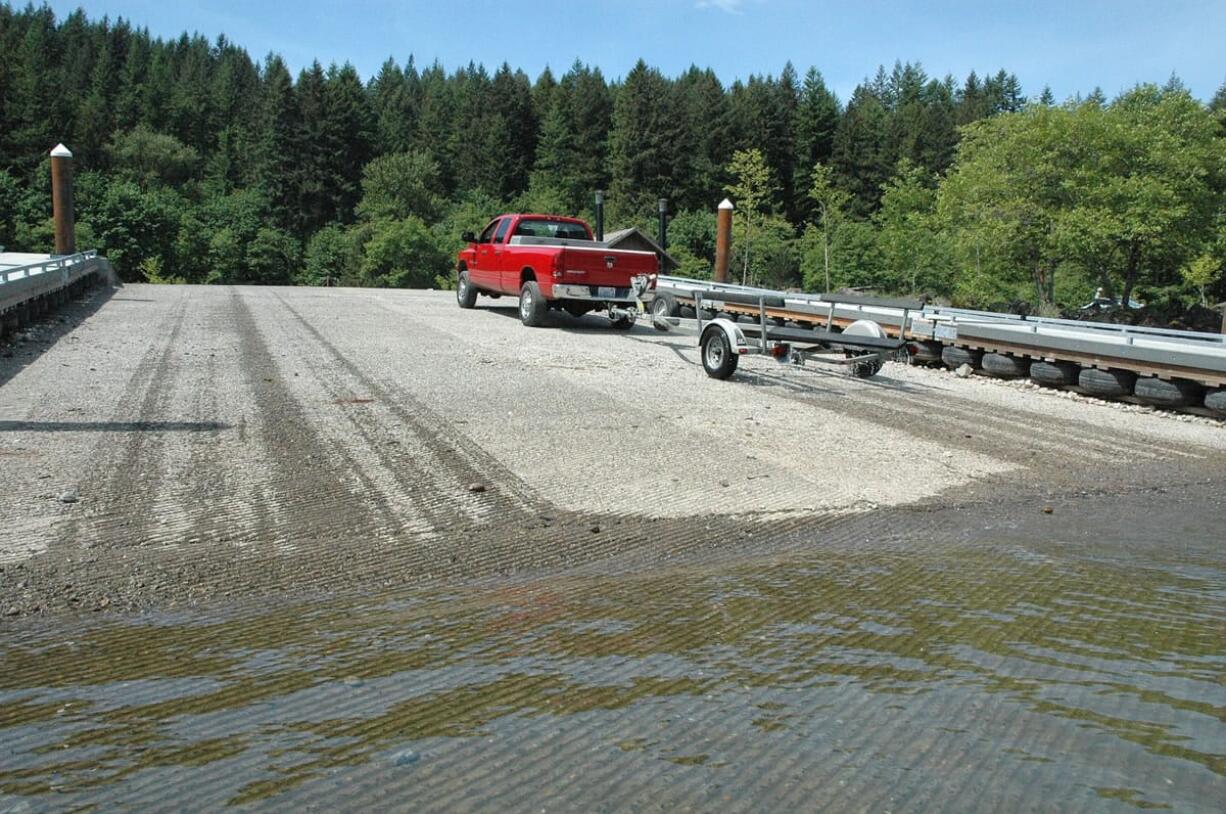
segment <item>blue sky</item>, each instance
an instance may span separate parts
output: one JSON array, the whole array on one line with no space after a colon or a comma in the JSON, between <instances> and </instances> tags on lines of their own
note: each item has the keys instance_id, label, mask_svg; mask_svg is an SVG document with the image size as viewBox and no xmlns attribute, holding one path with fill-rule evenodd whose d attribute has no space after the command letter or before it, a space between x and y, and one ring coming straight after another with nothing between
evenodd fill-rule
<instances>
[{"instance_id":1,"label":"blue sky","mask_svg":"<svg viewBox=\"0 0 1226 814\"><path fill-rule=\"evenodd\" d=\"M920 61L930 75L982 73L1003 67L1017 74L1027 94L1037 94L1046 83L1061 98L1099 86L1110 96L1140 81L1164 82L1174 70L1194 94L1207 100L1226 78L1226 0L1114 0L1006 2L999 0L913 2L766 0L530 0L436 0L432 2L379 0L93 0L84 5L91 16L122 16L160 36L174 36L186 29L214 38L221 32L259 58L272 50L281 54L295 71L317 57L322 63L350 61L368 78L389 54L402 61L413 53L421 65L438 59L449 68L475 60L492 67L506 61L536 77L547 63L559 75L577 58L600 67L610 77L622 77L640 56L672 76L692 64L712 67L726 83L753 73L778 73L788 59L801 71L815 64L842 99L880 64L892 65L896 59ZM49 3L61 16L82 3L53 0Z\"/></svg>"}]
</instances>

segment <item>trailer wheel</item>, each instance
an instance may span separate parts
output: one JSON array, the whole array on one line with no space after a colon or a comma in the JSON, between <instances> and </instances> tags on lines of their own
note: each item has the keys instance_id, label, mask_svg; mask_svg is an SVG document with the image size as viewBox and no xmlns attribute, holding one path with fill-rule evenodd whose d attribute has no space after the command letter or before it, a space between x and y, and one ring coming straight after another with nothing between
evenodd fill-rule
<instances>
[{"instance_id":1,"label":"trailer wheel","mask_svg":"<svg viewBox=\"0 0 1226 814\"><path fill-rule=\"evenodd\" d=\"M651 304L651 316L668 317L674 317L678 315L680 309L674 297L671 294L664 293L656 295Z\"/></svg>"},{"instance_id":2,"label":"trailer wheel","mask_svg":"<svg viewBox=\"0 0 1226 814\"><path fill-rule=\"evenodd\" d=\"M1114 369L1102 370L1091 368L1083 368L1079 374L1078 383L1079 387L1087 393L1098 397L1111 398L1130 395L1136 382L1136 374L1128 371Z\"/></svg>"},{"instance_id":3,"label":"trailer wheel","mask_svg":"<svg viewBox=\"0 0 1226 814\"><path fill-rule=\"evenodd\" d=\"M1166 381L1153 377L1137 379L1133 395L1149 404L1162 407L1183 407L1195 404L1200 400L1202 388L1199 384L1185 379L1174 379Z\"/></svg>"},{"instance_id":4,"label":"trailer wheel","mask_svg":"<svg viewBox=\"0 0 1226 814\"><path fill-rule=\"evenodd\" d=\"M983 351L952 346L946 346L941 353L941 361L949 368L955 370L965 364L973 368L979 368L983 357Z\"/></svg>"},{"instance_id":5,"label":"trailer wheel","mask_svg":"<svg viewBox=\"0 0 1226 814\"><path fill-rule=\"evenodd\" d=\"M883 359L879 356L871 360L859 362L850 366L850 373L854 378L867 379L876 375L883 368Z\"/></svg>"},{"instance_id":6,"label":"trailer wheel","mask_svg":"<svg viewBox=\"0 0 1226 814\"><path fill-rule=\"evenodd\" d=\"M1036 384L1047 387L1063 387L1077 384L1079 373L1079 366L1069 362L1053 362L1035 361L1030 365L1029 378Z\"/></svg>"},{"instance_id":7,"label":"trailer wheel","mask_svg":"<svg viewBox=\"0 0 1226 814\"><path fill-rule=\"evenodd\" d=\"M732 349L725 332L717 327L706 332L703 338L701 350L703 367L709 376L721 380L729 378L736 369L739 359Z\"/></svg>"},{"instance_id":8,"label":"trailer wheel","mask_svg":"<svg viewBox=\"0 0 1226 814\"><path fill-rule=\"evenodd\" d=\"M548 303L542 294L536 281L529 280L523 284L520 295L519 310L521 321L525 326L538 327L544 325L548 309Z\"/></svg>"},{"instance_id":9,"label":"trailer wheel","mask_svg":"<svg viewBox=\"0 0 1226 814\"><path fill-rule=\"evenodd\" d=\"M1221 387L1214 390L1207 392L1204 398L1204 406L1208 409L1226 415L1226 387Z\"/></svg>"},{"instance_id":10,"label":"trailer wheel","mask_svg":"<svg viewBox=\"0 0 1226 814\"><path fill-rule=\"evenodd\" d=\"M997 378L1020 378L1028 375L1031 363L1029 359L997 353L992 353L982 356L981 363L983 370L990 375Z\"/></svg>"},{"instance_id":11,"label":"trailer wheel","mask_svg":"<svg viewBox=\"0 0 1226 814\"><path fill-rule=\"evenodd\" d=\"M477 290L470 284L467 270L463 270L458 273L457 280L456 297L460 308L465 309L470 309L474 307L477 299Z\"/></svg>"}]
</instances>

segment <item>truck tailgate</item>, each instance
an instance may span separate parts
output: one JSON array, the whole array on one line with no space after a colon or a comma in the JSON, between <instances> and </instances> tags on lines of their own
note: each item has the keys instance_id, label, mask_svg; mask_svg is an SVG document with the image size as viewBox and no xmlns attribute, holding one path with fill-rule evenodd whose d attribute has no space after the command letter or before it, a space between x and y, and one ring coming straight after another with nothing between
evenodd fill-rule
<instances>
[{"instance_id":1,"label":"truck tailgate","mask_svg":"<svg viewBox=\"0 0 1226 814\"><path fill-rule=\"evenodd\" d=\"M568 284L582 284L621 288L627 288L633 276L656 273L658 260L653 252L643 251L598 249L568 247L563 250L561 259L562 281Z\"/></svg>"}]
</instances>

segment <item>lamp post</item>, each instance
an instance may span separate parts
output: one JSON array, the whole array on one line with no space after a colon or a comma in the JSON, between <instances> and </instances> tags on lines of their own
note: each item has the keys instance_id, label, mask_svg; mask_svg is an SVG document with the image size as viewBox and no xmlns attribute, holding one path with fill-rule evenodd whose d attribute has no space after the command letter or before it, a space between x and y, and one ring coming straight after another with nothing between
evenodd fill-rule
<instances>
[{"instance_id":1,"label":"lamp post","mask_svg":"<svg viewBox=\"0 0 1226 814\"><path fill-rule=\"evenodd\" d=\"M658 241L662 250L667 250L667 225L668 203L667 198L660 198L658 201Z\"/></svg>"},{"instance_id":2,"label":"lamp post","mask_svg":"<svg viewBox=\"0 0 1226 814\"><path fill-rule=\"evenodd\" d=\"M602 242L604 239L604 191L599 189L595 191L595 222L596 240Z\"/></svg>"}]
</instances>

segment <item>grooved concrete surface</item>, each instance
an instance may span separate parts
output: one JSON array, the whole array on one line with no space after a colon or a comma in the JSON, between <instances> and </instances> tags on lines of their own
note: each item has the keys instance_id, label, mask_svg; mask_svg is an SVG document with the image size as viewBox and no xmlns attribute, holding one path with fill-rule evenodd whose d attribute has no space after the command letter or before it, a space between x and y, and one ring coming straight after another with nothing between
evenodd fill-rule
<instances>
[{"instance_id":1,"label":"grooved concrete surface","mask_svg":"<svg viewBox=\"0 0 1226 814\"><path fill-rule=\"evenodd\" d=\"M731 383L707 379L689 339L558 316L552 329L524 329L506 299L464 313L445 292L130 286L76 305L0 359L0 740L0 806L214 810L218 807L464 809L792 810L828 805L841 810L1128 810L1153 805L1213 811L1226 791L1222 631L1226 586L1223 540L1226 427L1217 422L1072 401L1044 393L893 364L867 382L750 359Z\"/></svg>"}]
</instances>

